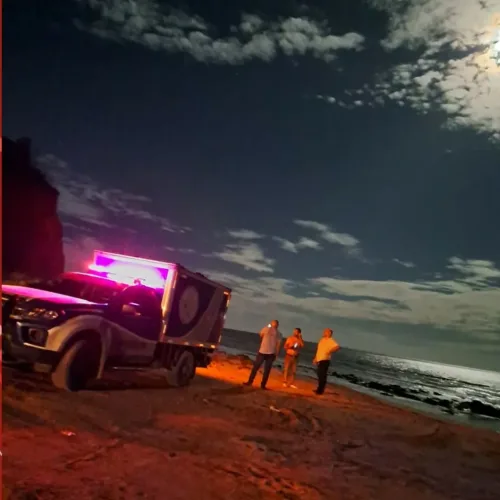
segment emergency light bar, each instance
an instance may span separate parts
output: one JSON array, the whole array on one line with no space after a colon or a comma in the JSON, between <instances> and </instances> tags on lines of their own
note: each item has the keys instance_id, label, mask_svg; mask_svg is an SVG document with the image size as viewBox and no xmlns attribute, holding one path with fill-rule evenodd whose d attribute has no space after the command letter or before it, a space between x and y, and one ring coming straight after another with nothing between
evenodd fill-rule
<instances>
[{"instance_id":1,"label":"emergency light bar","mask_svg":"<svg viewBox=\"0 0 500 500\"><path fill-rule=\"evenodd\" d=\"M173 268L173 264L135 257L117 254L101 251L94 251L94 262L89 265L89 271L93 273L113 280L117 282L131 285L136 284L140 284L157 289L163 289L169 272Z\"/></svg>"}]
</instances>

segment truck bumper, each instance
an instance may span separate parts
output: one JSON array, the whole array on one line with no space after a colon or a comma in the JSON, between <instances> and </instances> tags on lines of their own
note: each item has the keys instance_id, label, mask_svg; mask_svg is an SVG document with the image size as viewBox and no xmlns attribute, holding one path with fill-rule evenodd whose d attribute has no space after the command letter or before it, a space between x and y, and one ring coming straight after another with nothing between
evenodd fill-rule
<instances>
[{"instance_id":1,"label":"truck bumper","mask_svg":"<svg viewBox=\"0 0 500 500\"><path fill-rule=\"evenodd\" d=\"M38 347L29 344L25 344L22 340L17 323L8 323L2 327L2 362L7 363L23 363L43 365L53 367L57 366L60 356L59 352L47 350L42 347Z\"/></svg>"}]
</instances>

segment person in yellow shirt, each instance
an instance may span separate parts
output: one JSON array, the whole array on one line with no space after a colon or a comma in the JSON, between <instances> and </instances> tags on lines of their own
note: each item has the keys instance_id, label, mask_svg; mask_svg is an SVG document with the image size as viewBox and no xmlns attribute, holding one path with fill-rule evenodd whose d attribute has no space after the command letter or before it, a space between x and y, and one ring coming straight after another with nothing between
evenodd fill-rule
<instances>
[{"instance_id":1,"label":"person in yellow shirt","mask_svg":"<svg viewBox=\"0 0 500 500\"><path fill-rule=\"evenodd\" d=\"M323 335L317 346L317 351L313 362L317 367L318 386L314 392L319 395L323 394L326 386L329 366L330 366L331 355L340 349L340 347L336 341L332 338L333 332L331 329L327 328L323 331Z\"/></svg>"},{"instance_id":2,"label":"person in yellow shirt","mask_svg":"<svg viewBox=\"0 0 500 500\"><path fill-rule=\"evenodd\" d=\"M304 346L304 342L302 338L301 329L299 328L295 328L291 336L287 338L284 345L285 355L283 373L284 380L283 385L285 387L297 388L294 384L295 377L299 353Z\"/></svg>"}]
</instances>

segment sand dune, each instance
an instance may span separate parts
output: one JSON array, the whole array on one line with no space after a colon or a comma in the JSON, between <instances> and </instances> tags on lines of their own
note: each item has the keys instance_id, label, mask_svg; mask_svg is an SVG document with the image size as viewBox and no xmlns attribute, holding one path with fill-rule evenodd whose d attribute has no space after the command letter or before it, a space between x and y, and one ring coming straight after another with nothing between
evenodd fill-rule
<instances>
[{"instance_id":1,"label":"sand dune","mask_svg":"<svg viewBox=\"0 0 500 500\"><path fill-rule=\"evenodd\" d=\"M19 499L229 499L424 499L496 499L500 490L500 435L484 430L467 428L387 405L368 396L333 385L321 399L312 394L311 381L298 381L299 390L282 389L279 373L273 374L268 391L240 386L248 376L248 362L242 358L220 356L210 368L201 370L191 386L183 389L170 389L160 376L150 372L113 375L91 390L76 394L59 393L38 376L3 370L3 450L4 498Z\"/></svg>"}]
</instances>

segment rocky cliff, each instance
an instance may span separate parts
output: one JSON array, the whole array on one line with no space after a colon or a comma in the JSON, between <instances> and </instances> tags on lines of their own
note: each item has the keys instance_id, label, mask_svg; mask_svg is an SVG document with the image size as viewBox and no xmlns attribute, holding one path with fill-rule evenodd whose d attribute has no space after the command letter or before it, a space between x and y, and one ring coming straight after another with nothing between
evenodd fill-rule
<instances>
[{"instance_id":1,"label":"rocky cliff","mask_svg":"<svg viewBox=\"0 0 500 500\"><path fill-rule=\"evenodd\" d=\"M58 192L48 181L42 172L34 166L31 149L31 140L24 138L14 141L7 138L2 138L2 225L2 257L3 279L26 277L32 279L45 279L54 277L63 271L64 263L62 225L57 213Z\"/></svg>"}]
</instances>

